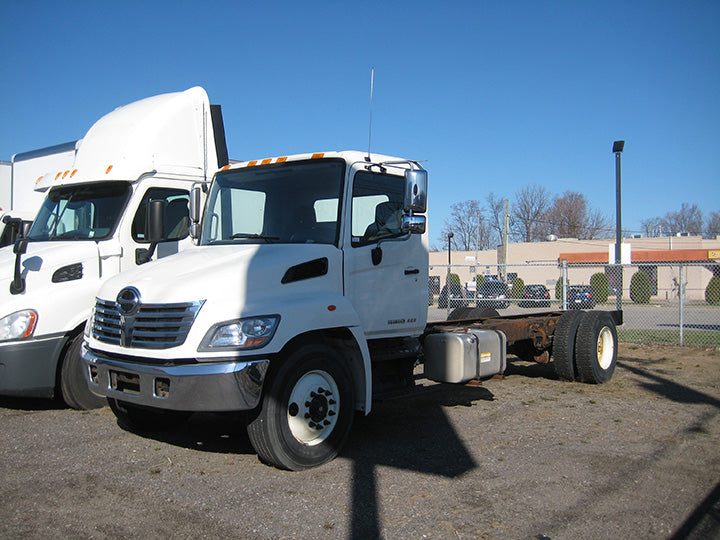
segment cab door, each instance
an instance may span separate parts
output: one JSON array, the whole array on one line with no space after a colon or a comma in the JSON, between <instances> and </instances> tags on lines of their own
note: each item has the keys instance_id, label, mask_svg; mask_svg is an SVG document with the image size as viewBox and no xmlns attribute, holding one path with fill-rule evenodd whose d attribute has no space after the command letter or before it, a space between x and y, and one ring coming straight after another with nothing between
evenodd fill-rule
<instances>
[{"instance_id":1,"label":"cab door","mask_svg":"<svg viewBox=\"0 0 720 540\"><path fill-rule=\"evenodd\" d=\"M188 206L189 202L189 190L173 187L153 186L146 190L133 217L131 226L132 250L129 257L123 257L121 270L127 270L138 266L137 255L138 250L149 249L150 243L147 237L147 211L149 200L164 200L167 204L165 214L165 231L168 241L158 244L153 259L160 258L177 253L181 248L181 242L188 238L189 220Z\"/></svg>"},{"instance_id":2,"label":"cab door","mask_svg":"<svg viewBox=\"0 0 720 540\"><path fill-rule=\"evenodd\" d=\"M352 303L359 316L368 339L398 336L420 335L424 329L427 317L427 287L428 277L427 254L421 235L403 233L401 228L405 187L405 177L362 167L351 168L349 196L346 208L349 213L348 222L344 228L344 277L345 295Z\"/></svg>"}]
</instances>

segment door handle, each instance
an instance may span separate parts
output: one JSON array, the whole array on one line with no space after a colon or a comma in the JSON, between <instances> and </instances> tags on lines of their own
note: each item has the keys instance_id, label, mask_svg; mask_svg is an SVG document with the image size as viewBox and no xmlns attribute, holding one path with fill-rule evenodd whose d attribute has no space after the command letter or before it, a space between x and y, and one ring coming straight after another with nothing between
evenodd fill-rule
<instances>
[{"instance_id":1,"label":"door handle","mask_svg":"<svg viewBox=\"0 0 720 540\"><path fill-rule=\"evenodd\" d=\"M404 270L404 274L407 275L419 274L419 269L415 268L407 268Z\"/></svg>"}]
</instances>

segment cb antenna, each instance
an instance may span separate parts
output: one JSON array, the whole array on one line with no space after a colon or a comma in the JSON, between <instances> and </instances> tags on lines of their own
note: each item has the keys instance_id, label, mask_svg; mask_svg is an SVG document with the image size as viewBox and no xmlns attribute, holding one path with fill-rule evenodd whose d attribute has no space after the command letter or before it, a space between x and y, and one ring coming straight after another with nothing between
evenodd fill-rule
<instances>
[{"instance_id":1,"label":"cb antenna","mask_svg":"<svg viewBox=\"0 0 720 540\"><path fill-rule=\"evenodd\" d=\"M373 92L374 88L374 68L371 68L370 94L370 99L369 122L368 147L368 154L365 161L369 162L371 161L370 154L371 143L372 121Z\"/></svg>"}]
</instances>

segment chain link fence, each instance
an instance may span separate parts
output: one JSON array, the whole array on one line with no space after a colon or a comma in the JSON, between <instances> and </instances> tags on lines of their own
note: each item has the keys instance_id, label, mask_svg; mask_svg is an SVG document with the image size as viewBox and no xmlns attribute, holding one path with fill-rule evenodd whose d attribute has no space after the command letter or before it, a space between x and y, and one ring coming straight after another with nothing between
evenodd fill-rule
<instances>
[{"instance_id":1,"label":"chain link fence","mask_svg":"<svg viewBox=\"0 0 720 540\"><path fill-rule=\"evenodd\" d=\"M720 347L720 263L663 263L618 265L558 264L548 263L496 265L433 265L430 269L428 289L428 321L436 321L468 317L469 311L456 308L479 308L496 310L502 315L528 314L533 312L575 309L623 310L624 322L618 329L619 341L639 343L666 343L684 346L701 346Z\"/></svg>"}]
</instances>

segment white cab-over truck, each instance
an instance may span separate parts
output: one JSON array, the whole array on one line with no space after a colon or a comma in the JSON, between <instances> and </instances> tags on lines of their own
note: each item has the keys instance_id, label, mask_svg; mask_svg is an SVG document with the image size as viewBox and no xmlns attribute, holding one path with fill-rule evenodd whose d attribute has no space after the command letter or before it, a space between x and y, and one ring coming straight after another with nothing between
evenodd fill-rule
<instances>
[{"instance_id":1,"label":"white cab-over truck","mask_svg":"<svg viewBox=\"0 0 720 540\"><path fill-rule=\"evenodd\" d=\"M71 168L75 157L77 141L66 143L14 154L10 162L1 162L2 174L0 174L0 248L11 245L20 237L26 234L44 198L44 192L48 186L41 181L48 175L54 176Z\"/></svg>"},{"instance_id":2,"label":"white cab-over truck","mask_svg":"<svg viewBox=\"0 0 720 540\"><path fill-rule=\"evenodd\" d=\"M555 361L565 366L565 377L603 383L611 377L616 359L616 333L613 315L603 312L553 312L521 317L498 317L496 312L467 307L462 320L428 324L428 257L426 223L427 172L415 161L357 152L336 152L282 157L234 164L217 173L207 194L200 222L200 189L192 191L190 207L193 234L199 238L199 246L108 280L101 286L82 352L88 384L95 394L106 397L121 426L133 430L157 430L179 425L193 411L246 411L250 440L263 462L294 471L322 464L336 456L346 438L357 410L369 414L373 398L412 388L416 367L423 363L425 377L437 381L459 383L503 373L507 352L547 362L555 341Z\"/></svg>"},{"instance_id":3,"label":"white cab-over truck","mask_svg":"<svg viewBox=\"0 0 720 540\"><path fill-rule=\"evenodd\" d=\"M39 397L61 397L70 407L83 409L102 405L107 402L91 393L86 383L79 354L83 329L91 313L100 284L112 276L134 268L152 259L175 253L193 243L188 236L188 209L189 193L193 185L211 180L218 167L228 163L220 106L211 106L204 89L196 87L182 92L154 96L118 108L96 122L79 144L72 167L58 175L46 175L48 192L26 237L0 251L0 395ZM148 229L149 222L164 233L162 239L153 238Z\"/></svg>"}]
</instances>

